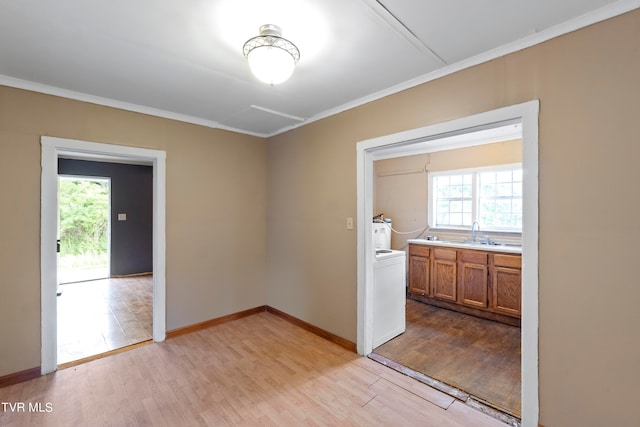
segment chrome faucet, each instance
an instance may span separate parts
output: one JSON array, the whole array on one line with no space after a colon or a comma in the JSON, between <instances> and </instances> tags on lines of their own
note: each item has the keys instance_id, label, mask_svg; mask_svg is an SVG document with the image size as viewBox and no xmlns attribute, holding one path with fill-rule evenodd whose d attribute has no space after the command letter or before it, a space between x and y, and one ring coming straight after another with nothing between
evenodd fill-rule
<instances>
[{"instance_id":1,"label":"chrome faucet","mask_svg":"<svg viewBox=\"0 0 640 427\"><path fill-rule=\"evenodd\" d=\"M477 231L480 231L480 226L478 221L474 221L472 224L471 231L471 239L472 243L476 243L476 224L477 226Z\"/></svg>"}]
</instances>

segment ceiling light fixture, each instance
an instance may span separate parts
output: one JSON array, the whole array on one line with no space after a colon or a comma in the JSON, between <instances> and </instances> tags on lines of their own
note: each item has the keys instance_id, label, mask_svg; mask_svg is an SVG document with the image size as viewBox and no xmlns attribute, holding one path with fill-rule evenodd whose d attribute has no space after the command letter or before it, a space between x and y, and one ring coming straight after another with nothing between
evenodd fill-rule
<instances>
[{"instance_id":1,"label":"ceiling light fixture","mask_svg":"<svg viewBox=\"0 0 640 427\"><path fill-rule=\"evenodd\" d=\"M272 85L281 83L287 80L292 74L296 64L300 57L300 53L297 47L287 39L283 38L281 29L276 25L269 24L261 26L259 31L260 35L250 39L243 45L243 53L248 59L249 65L252 72L259 80Z\"/></svg>"}]
</instances>

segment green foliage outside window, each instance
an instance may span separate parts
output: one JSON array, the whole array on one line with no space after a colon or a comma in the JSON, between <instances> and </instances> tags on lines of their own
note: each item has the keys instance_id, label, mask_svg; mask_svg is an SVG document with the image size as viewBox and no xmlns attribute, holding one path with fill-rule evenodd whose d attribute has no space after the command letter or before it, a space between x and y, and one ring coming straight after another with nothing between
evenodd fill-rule
<instances>
[{"instance_id":1,"label":"green foliage outside window","mask_svg":"<svg viewBox=\"0 0 640 427\"><path fill-rule=\"evenodd\" d=\"M91 180L81 179L77 180L65 178L59 181L60 232L61 256L70 255L93 255L106 254L108 250L108 204L109 184L107 180Z\"/></svg>"}]
</instances>

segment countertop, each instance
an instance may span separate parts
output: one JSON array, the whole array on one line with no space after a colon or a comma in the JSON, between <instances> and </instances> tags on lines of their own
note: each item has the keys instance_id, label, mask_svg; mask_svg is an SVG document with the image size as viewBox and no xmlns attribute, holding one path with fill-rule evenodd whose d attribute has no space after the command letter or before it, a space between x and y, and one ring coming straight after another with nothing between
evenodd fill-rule
<instances>
[{"instance_id":1,"label":"countertop","mask_svg":"<svg viewBox=\"0 0 640 427\"><path fill-rule=\"evenodd\" d=\"M464 242L458 242L438 240L413 239L406 241L411 244L417 244L433 246L450 247L455 248L477 250L495 252L521 254L522 252L522 246L509 245L505 244L491 244Z\"/></svg>"}]
</instances>

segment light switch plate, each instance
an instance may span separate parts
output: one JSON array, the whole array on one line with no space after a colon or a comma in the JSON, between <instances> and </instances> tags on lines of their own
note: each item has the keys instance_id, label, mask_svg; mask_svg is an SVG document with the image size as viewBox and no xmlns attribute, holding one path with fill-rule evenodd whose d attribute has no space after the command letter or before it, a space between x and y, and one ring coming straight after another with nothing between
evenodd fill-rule
<instances>
[{"instance_id":1,"label":"light switch plate","mask_svg":"<svg viewBox=\"0 0 640 427\"><path fill-rule=\"evenodd\" d=\"M348 230L352 230L353 228L353 218L351 217L347 217L346 220L346 227Z\"/></svg>"},{"instance_id":2,"label":"light switch plate","mask_svg":"<svg viewBox=\"0 0 640 427\"><path fill-rule=\"evenodd\" d=\"M119 213L118 216L118 221L126 221L126 213Z\"/></svg>"}]
</instances>

